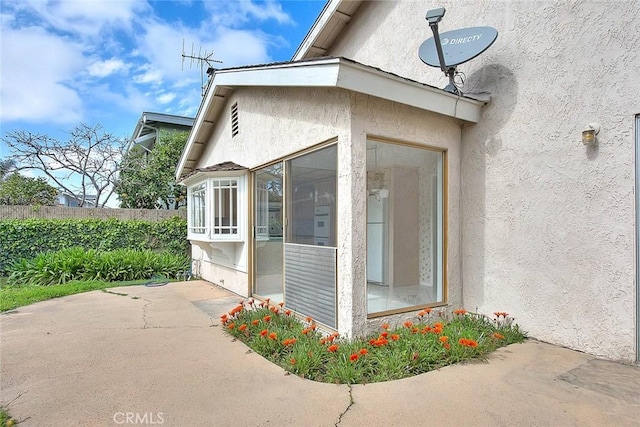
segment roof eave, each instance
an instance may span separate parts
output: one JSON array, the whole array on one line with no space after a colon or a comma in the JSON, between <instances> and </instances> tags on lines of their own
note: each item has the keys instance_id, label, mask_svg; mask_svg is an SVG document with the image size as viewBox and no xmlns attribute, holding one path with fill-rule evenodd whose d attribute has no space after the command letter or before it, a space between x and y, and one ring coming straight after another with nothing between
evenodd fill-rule
<instances>
[{"instance_id":1,"label":"roof eave","mask_svg":"<svg viewBox=\"0 0 640 427\"><path fill-rule=\"evenodd\" d=\"M198 158L189 158L195 144L205 144L211 136L216 120L229 93L236 87L334 87L381 98L473 123L477 123L480 119L483 102L455 95L434 87L404 78L342 58L323 58L318 60L243 68L238 69L222 70L215 73L196 117L193 129L190 134L176 171L176 179L180 180L186 167L186 163L190 162L188 169L193 170Z\"/></svg>"}]
</instances>

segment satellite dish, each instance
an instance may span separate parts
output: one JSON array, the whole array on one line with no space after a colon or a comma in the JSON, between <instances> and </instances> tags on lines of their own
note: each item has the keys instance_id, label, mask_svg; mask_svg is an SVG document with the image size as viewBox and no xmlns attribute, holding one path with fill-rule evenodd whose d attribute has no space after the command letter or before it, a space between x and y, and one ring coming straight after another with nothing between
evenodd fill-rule
<instances>
[{"instance_id":1,"label":"satellite dish","mask_svg":"<svg viewBox=\"0 0 640 427\"><path fill-rule=\"evenodd\" d=\"M454 81L457 66L478 56L490 47L497 39L498 31L491 27L473 27L449 31L441 34L438 33L438 24L442 19L446 11L444 7L427 11L426 18L435 36L424 41L419 48L419 57L426 64L433 67L439 67L451 82L443 89L452 93L462 95Z\"/></svg>"},{"instance_id":2,"label":"satellite dish","mask_svg":"<svg viewBox=\"0 0 640 427\"><path fill-rule=\"evenodd\" d=\"M498 34L497 30L491 27L474 27L450 31L440 34L440 39L446 67L454 67L470 60L480 55L492 45L497 38ZM422 61L428 65L434 67L439 67L441 66L438 56L435 39L436 38L432 37L424 41L419 48L419 56Z\"/></svg>"}]
</instances>

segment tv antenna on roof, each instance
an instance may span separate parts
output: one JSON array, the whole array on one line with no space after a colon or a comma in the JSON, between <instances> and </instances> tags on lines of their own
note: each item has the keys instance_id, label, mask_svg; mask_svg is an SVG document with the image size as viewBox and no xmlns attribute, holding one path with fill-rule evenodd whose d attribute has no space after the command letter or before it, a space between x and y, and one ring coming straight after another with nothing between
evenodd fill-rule
<instances>
[{"instance_id":1,"label":"tv antenna on roof","mask_svg":"<svg viewBox=\"0 0 640 427\"><path fill-rule=\"evenodd\" d=\"M189 59L189 68L191 69L195 63L199 63L201 74L201 96L204 96L207 85L205 85L204 74L205 64L207 68L206 72L209 76L214 70L213 63L222 63L222 61L213 58L213 51L209 52L206 49L203 53L201 47L199 48L198 55L195 54L194 45L192 42L191 55L186 55L184 47L184 40L183 38L182 59L182 70L184 70L184 66L185 58Z\"/></svg>"},{"instance_id":2,"label":"tv antenna on roof","mask_svg":"<svg viewBox=\"0 0 640 427\"><path fill-rule=\"evenodd\" d=\"M474 27L455 30L439 34L438 29L438 24L444 16L447 9L443 7L427 11L426 18L435 37L424 40L419 49L419 57L427 65L440 68L449 79L449 83L444 90L457 95L463 95L455 81L456 67L480 55L494 43L498 35L497 30L491 27Z\"/></svg>"}]
</instances>

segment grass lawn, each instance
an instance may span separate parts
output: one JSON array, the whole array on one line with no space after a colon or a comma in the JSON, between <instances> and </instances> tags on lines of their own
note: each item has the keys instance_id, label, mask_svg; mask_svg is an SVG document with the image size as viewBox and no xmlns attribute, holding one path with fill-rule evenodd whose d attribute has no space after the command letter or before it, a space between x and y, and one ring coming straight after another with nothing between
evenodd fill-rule
<instances>
[{"instance_id":1,"label":"grass lawn","mask_svg":"<svg viewBox=\"0 0 640 427\"><path fill-rule=\"evenodd\" d=\"M37 286L33 285L25 286L6 286L6 277L0 277L0 312L11 310L15 308L50 299L91 291L122 286L137 285L147 282L147 280L120 282L86 281L71 281L65 284L46 286Z\"/></svg>"}]
</instances>

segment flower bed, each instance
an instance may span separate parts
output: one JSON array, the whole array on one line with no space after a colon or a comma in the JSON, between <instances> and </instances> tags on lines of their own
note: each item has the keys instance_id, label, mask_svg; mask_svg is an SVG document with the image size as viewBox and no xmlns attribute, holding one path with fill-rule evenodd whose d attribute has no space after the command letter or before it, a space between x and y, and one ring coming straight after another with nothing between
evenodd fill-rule
<instances>
[{"instance_id":1,"label":"flower bed","mask_svg":"<svg viewBox=\"0 0 640 427\"><path fill-rule=\"evenodd\" d=\"M220 318L226 332L245 343L256 352L294 374L317 381L348 384L377 382L398 379L419 374L468 359L480 358L500 347L525 340L526 336L505 312L496 312L493 319L461 309L455 310L451 316L442 311L434 312L430 309L420 311L413 322L409 320L400 325L382 324L378 334L362 339L343 339L336 333L327 335L320 332L314 320L309 317L300 321L283 304L271 305L269 301L261 302L248 299Z\"/></svg>"}]
</instances>

